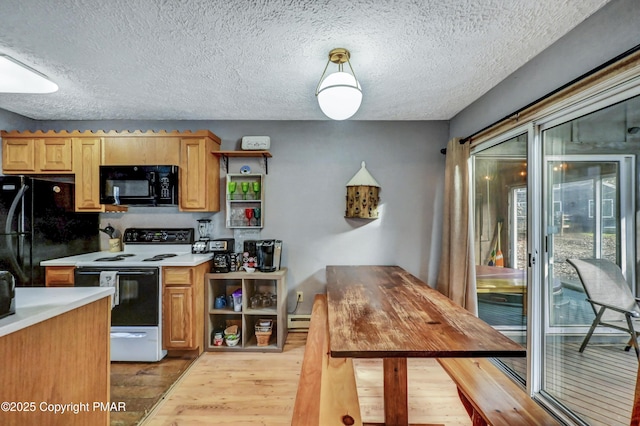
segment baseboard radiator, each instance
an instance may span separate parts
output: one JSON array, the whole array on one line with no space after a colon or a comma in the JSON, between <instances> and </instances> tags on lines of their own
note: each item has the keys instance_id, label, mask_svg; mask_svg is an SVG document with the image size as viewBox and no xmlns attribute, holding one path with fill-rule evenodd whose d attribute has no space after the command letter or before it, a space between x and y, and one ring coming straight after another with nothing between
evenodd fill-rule
<instances>
[{"instance_id":1,"label":"baseboard radiator","mask_svg":"<svg viewBox=\"0 0 640 426\"><path fill-rule=\"evenodd\" d=\"M288 317L288 332L294 332L298 331L302 332L306 332L309 330L310 320L311 314L302 315L304 314L289 314Z\"/></svg>"}]
</instances>

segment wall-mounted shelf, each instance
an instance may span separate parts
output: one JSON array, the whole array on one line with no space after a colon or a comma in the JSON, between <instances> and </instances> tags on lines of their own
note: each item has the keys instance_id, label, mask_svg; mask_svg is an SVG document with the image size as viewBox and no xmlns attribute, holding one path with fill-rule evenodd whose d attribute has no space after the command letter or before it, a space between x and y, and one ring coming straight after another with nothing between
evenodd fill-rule
<instances>
[{"instance_id":1,"label":"wall-mounted shelf","mask_svg":"<svg viewBox=\"0 0 640 426\"><path fill-rule=\"evenodd\" d=\"M264 222L264 175L260 174L229 174L228 172L226 182L226 228L263 228ZM230 183L234 185L233 192L230 192ZM248 191L243 193L242 186ZM247 212L250 216L247 218Z\"/></svg>"},{"instance_id":2,"label":"wall-mounted shelf","mask_svg":"<svg viewBox=\"0 0 640 426\"><path fill-rule=\"evenodd\" d=\"M225 170L228 174L228 161L229 157L262 157L264 161L265 174L268 174L268 158L273 157L269 151L248 151L214 151L211 153L215 156L222 158L225 168Z\"/></svg>"}]
</instances>

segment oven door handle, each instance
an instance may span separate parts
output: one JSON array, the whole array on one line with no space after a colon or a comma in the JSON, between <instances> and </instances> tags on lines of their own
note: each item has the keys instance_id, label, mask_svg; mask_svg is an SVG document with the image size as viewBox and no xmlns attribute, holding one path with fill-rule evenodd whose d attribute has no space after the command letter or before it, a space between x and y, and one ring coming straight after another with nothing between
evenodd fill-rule
<instances>
[{"instance_id":1,"label":"oven door handle","mask_svg":"<svg viewBox=\"0 0 640 426\"><path fill-rule=\"evenodd\" d=\"M136 275L153 275L156 273L153 271L119 271L118 270L117 275L123 276ZM76 272L79 275L100 275L101 271L99 270L85 270L85 271L77 269Z\"/></svg>"}]
</instances>

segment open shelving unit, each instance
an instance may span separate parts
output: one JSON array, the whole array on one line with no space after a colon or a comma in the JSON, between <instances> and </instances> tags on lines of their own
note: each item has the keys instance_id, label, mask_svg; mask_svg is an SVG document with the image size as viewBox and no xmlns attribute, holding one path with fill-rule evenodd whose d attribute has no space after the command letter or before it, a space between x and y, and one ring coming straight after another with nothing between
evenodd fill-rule
<instances>
[{"instance_id":1,"label":"open shelving unit","mask_svg":"<svg viewBox=\"0 0 640 426\"><path fill-rule=\"evenodd\" d=\"M264 175L260 174L227 174L226 181L226 227L230 228L262 229L264 225ZM231 193L229 189L229 184L233 182L236 186L235 192ZM248 184L248 192L244 194L241 188L243 183ZM253 184L257 183L260 187L257 193L253 191ZM251 210L251 219L247 218L246 214L246 210ZM256 214L260 217L256 219Z\"/></svg>"},{"instance_id":2,"label":"open shelving unit","mask_svg":"<svg viewBox=\"0 0 640 426\"><path fill-rule=\"evenodd\" d=\"M249 273L245 272L215 273L205 274L205 296L207 313L205 321L205 343L204 347L206 351L237 351L274 352L282 352L287 333L286 290L286 267L277 271L268 273L258 272ZM213 344L215 332L223 330L232 325L237 325L240 331L240 342L235 346L227 346L224 342L220 347ZM215 300L219 295L226 298L238 289L242 289L242 310L237 312L229 306L219 309L215 309ZM259 346L255 334L255 324L262 319L270 319L273 323L272 332L267 346ZM254 295L275 295L275 304L268 306L251 307L251 299Z\"/></svg>"}]
</instances>

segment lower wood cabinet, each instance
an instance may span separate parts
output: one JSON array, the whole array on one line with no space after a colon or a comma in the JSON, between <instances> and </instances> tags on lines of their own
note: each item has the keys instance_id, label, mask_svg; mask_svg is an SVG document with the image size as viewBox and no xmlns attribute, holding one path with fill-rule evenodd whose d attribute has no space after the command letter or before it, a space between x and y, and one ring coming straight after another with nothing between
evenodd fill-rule
<instances>
[{"instance_id":1,"label":"lower wood cabinet","mask_svg":"<svg viewBox=\"0 0 640 426\"><path fill-rule=\"evenodd\" d=\"M162 317L163 327L163 348L169 351L174 350L197 350L200 354L204 349L203 341L204 327L204 275L210 271L212 263L209 261L194 267L164 267L162 272L163 290L163 313Z\"/></svg>"},{"instance_id":2,"label":"lower wood cabinet","mask_svg":"<svg viewBox=\"0 0 640 426\"><path fill-rule=\"evenodd\" d=\"M49 266L45 268L45 285L49 287L74 286L74 278L75 266Z\"/></svg>"}]
</instances>

